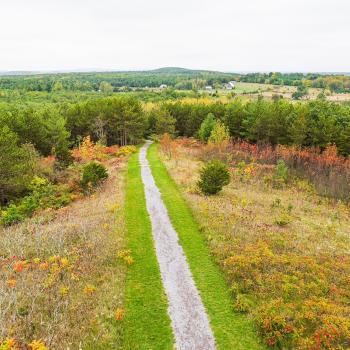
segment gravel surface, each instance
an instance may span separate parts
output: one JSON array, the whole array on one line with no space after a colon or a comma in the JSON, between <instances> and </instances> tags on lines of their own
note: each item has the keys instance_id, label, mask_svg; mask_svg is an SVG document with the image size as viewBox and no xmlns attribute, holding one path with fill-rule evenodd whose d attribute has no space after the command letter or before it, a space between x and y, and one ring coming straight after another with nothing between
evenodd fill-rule
<instances>
[{"instance_id":1,"label":"gravel surface","mask_svg":"<svg viewBox=\"0 0 350 350\"><path fill-rule=\"evenodd\" d=\"M178 241L178 236L171 223L165 206L161 198L161 195L154 181L148 161L146 157L147 150L151 142L149 141L140 149L139 159L141 166L141 171L142 179L145 189L146 202L152 225L153 238L155 243L157 257L160 268L162 280L169 304L168 311L171 319L173 331L175 336L177 350L208 350L215 349L215 342L208 318L185 257L183 250Z\"/></svg>"}]
</instances>

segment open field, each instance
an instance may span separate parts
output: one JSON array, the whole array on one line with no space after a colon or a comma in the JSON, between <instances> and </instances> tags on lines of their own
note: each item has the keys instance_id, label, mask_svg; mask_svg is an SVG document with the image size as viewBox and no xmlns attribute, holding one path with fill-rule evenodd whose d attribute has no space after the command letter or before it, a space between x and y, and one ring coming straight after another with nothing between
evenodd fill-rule
<instances>
[{"instance_id":1,"label":"open field","mask_svg":"<svg viewBox=\"0 0 350 350\"><path fill-rule=\"evenodd\" d=\"M298 89L294 86L281 85L263 84L255 83L237 82L233 90L219 90L219 95L228 95L232 93L239 95L245 95L248 97L253 97L259 94L265 97L270 99L274 96L277 95L281 96L286 99L292 99L292 94ZM330 101L337 102L343 102L350 101L350 93L332 93L329 91L326 95L326 99ZM308 95L303 98L306 100L312 100L317 99L318 95L324 90L316 88L309 88Z\"/></svg>"}]
</instances>

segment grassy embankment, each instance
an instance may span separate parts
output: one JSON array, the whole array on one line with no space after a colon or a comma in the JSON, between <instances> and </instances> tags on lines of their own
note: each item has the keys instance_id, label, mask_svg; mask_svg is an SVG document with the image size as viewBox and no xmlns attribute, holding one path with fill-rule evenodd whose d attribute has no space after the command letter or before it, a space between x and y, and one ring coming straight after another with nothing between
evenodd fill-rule
<instances>
[{"instance_id":1,"label":"grassy embankment","mask_svg":"<svg viewBox=\"0 0 350 350\"><path fill-rule=\"evenodd\" d=\"M233 308L230 293L224 278L218 267L214 261L188 206L179 191L175 183L170 177L165 167L159 158L157 151L156 145L152 145L149 150L148 157L156 183L162 193L162 197L167 208L172 222L179 236L179 240L184 250L196 284L200 292L202 299L207 311L216 340L218 349L238 349L246 350L263 349L264 347L258 343L256 334L254 331L252 323L246 316L233 312Z\"/></svg>"}]
</instances>

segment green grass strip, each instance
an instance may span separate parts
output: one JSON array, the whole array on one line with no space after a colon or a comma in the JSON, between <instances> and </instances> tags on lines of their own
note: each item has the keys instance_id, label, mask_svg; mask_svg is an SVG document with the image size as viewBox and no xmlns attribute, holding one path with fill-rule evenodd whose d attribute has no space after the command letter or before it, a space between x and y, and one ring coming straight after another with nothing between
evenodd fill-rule
<instances>
[{"instance_id":1,"label":"green grass strip","mask_svg":"<svg viewBox=\"0 0 350 350\"><path fill-rule=\"evenodd\" d=\"M218 349L252 350L265 349L260 343L251 321L244 315L234 312L230 293L226 282L222 273L210 254L209 248L199 230L191 211L174 182L169 175L167 170L159 158L157 151L157 146L153 143L148 152L148 158L155 181L162 195L163 200L167 208L172 223L178 234L180 243L183 248L197 287L199 289L202 300L206 308L216 340Z\"/></svg>"},{"instance_id":2,"label":"green grass strip","mask_svg":"<svg viewBox=\"0 0 350 350\"><path fill-rule=\"evenodd\" d=\"M132 256L135 261L128 269L126 283L125 306L125 315L123 327L123 349L161 350L173 349L174 339L171 327L170 319L167 312L168 306L166 296L164 292L153 242L150 219L147 211L144 190L138 158L138 152L130 158L128 163L125 207L126 233L127 246L132 252Z\"/></svg>"}]
</instances>

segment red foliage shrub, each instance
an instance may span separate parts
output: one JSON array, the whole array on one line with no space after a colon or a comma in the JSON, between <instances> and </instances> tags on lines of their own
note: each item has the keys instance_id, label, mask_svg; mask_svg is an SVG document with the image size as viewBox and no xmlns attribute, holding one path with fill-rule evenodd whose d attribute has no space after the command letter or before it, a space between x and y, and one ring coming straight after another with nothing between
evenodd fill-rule
<instances>
[{"instance_id":1,"label":"red foliage shrub","mask_svg":"<svg viewBox=\"0 0 350 350\"><path fill-rule=\"evenodd\" d=\"M229 151L235 159L241 159L251 161L256 161L262 163L275 164L279 159L283 159L288 167L298 175L307 179L314 184L319 194L345 200L350 200L350 159L337 155L337 149L335 145L330 145L322 152L317 148L311 148L303 149L292 146L276 146L252 144L243 141L231 144Z\"/></svg>"}]
</instances>

